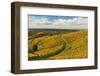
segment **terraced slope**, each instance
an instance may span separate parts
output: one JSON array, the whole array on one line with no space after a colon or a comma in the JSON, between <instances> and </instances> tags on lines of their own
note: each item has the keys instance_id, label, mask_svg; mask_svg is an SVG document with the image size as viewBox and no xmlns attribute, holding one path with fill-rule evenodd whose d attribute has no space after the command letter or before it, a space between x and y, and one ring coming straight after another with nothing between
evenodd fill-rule
<instances>
[{"instance_id":1,"label":"terraced slope","mask_svg":"<svg viewBox=\"0 0 100 76\"><path fill-rule=\"evenodd\" d=\"M83 58L87 58L88 56L88 46L87 48L88 44L88 40L87 36L88 38L87 30L81 30L83 31L69 32L71 33L66 32L59 34L55 34L51 36L47 35L49 36L45 36L37 38L32 38L28 40L28 52L29 50L28 55L28 59L31 60L46 59L52 59L50 60L59 59L68 59Z\"/></svg>"},{"instance_id":2,"label":"terraced slope","mask_svg":"<svg viewBox=\"0 0 100 76\"><path fill-rule=\"evenodd\" d=\"M88 44L87 31L78 31L80 32L75 32L67 34L64 34L62 35L66 42L67 41L69 45L69 46L65 48L62 52L54 56L48 57L51 59L69 59L82 58L87 58L88 56Z\"/></svg>"},{"instance_id":3,"label":"terraced slope","mask_svg":"<svg viewBox=\"0 0 100 76\"><path fill-rule=\"evenodd\" d=\"M59 36L61 35L56 35L52 36L48 36L44 37L46 36L38 38L37 38L33 40L29 40L29 55L28 53L29 57L29 60L36 59L34 60L39 59L47 58L47 57L55 55L59 53L64 50L66 42L65 44L64 40Z\"/></svg>"}]
</instances>

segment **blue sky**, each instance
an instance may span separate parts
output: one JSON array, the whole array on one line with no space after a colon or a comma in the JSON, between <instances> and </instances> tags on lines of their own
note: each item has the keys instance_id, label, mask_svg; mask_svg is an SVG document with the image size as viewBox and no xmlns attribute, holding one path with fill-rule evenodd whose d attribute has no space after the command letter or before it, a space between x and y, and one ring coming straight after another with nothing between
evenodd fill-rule
<instances>
[{"instance_id":1,"label":"blue sky","mask_svg":"<svg viewBox=\"0 0 100 76\"><path fill-rule=\"evenodd\" d=\"M60 18L64 19L68 19L77 18L79 16L55 16L43 15L30 15L28 16L30 20L34 20L34 18L37 19L44 18L48 18L48 20L52 20L51 21L55 19L62 19Z\"/></svg>"},{"instance_id":2,"label":"blue sky","mask_svg":"<svg viewBox=\"0 0 100 76\"><path fill-rule=\"evenodd\" d=\"M77 16L58 16L44 15L28 15L29 27L30 28L32 28L34 26L39 25L37 26L44 25L48 25L48 26L52 25L53 27L54 24L59 24L60 22L60 25L66 25L68 26L68 29L69 27L75 29L71 26L76 25L77 25L77 29L79 24L80 25L82 25L78 27L80 28L87 28L88 22L88 18L87 17ZM59 23L57 23L57 22L58 22ZM63 24L61 24L61 23L62 23ZM65 24L65 23L66 23L67 24ZM69 24L70 25L68 25L68 24ZM82 26L83 27L81 27L81 26Z\"/></svg>"},{"instance_id":3,"label":"blue sky","mask_svg":"<svg viewBox=\"0 0 100 76\"><path fill-rule=\"evenodd\" d=\"M39 19L46 18L50 21L52 21L56 19L56 20L59 19L69 19L78 18L80 16L56 16L44 15L29 15L28 18L29 16L28 20L29 18L29 23L30 23L35 19Z\"/></svg>"}]
</instances>

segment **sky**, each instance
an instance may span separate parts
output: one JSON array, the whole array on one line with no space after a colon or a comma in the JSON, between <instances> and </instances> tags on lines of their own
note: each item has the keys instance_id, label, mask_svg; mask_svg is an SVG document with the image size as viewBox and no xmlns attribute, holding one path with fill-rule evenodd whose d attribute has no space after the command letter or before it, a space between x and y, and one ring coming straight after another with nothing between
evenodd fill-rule
<instances>
[{"instance_id":1,"label":"sky","mask_svg":"<svg viewBox=\"0 0 100 76\"><path fill-rule=\"evenodd\" d=\"M45 28L54 29L52 28L57 29L87 29L88 27L88 17L76 16L60 16L46 15L28 15L28 21L29 25L28 23L29 28L33 29L31 28L35 29L33 28Z\"/></svg>"}]
</instances>

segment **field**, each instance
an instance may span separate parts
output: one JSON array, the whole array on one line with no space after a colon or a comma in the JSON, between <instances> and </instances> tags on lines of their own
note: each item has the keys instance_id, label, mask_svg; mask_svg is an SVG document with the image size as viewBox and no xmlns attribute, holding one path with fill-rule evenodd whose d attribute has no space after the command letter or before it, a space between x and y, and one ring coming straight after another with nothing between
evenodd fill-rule
<instances>
[{"instance_id":1,"label":"field","mask_svg":"<svg viewBox=\"0 0 100 76\"><path fill-rule=\"evenodd\" d=\"M87 58L88 56L88 31L86 30L37 30L29 29L28 36L28 60L52 60L67 59L74 59Z\"/></svg>"}]
</instances>

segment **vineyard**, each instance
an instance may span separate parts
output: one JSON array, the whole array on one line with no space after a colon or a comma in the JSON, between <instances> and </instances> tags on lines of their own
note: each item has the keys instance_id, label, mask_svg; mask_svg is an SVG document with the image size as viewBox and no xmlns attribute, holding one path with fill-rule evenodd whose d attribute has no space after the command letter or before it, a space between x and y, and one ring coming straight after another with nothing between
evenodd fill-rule
<instances>
[{"instance_id":1,"label":"vineyard","mask_svg":"<svg viewBox=\"0 0 100 76\"><path fill-rule=\"evenodd\" d=\"M32 35L32 31L28 37L28 60L43 60L47 59L49 60L64 59L70 59L87 58L88 56L88 31L86 30L79 30L77 31L71 31L69 32L65 31L61 32L55 31L51 32L51 33L47 31L48 32L43 31L39 32L40 31L34 32Z\"/></svg>"}]
</instances>

